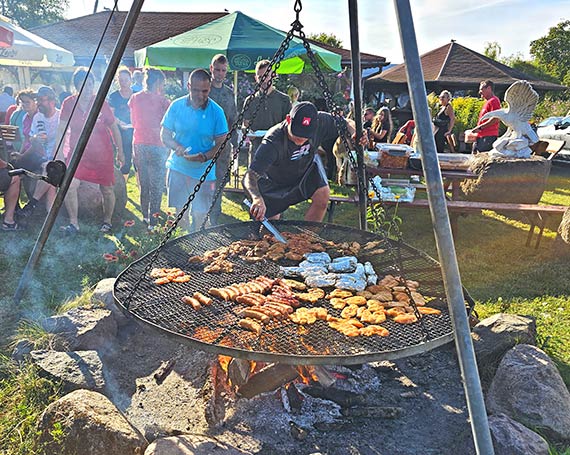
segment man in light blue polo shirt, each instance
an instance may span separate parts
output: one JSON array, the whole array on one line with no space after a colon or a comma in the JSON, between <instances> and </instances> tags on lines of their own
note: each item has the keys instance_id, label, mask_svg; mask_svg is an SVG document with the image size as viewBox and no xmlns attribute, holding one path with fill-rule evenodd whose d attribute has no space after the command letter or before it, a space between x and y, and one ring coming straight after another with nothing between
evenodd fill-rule
<instances>
[{"instance_id":1,"label":"man in light blue polo shirt","mask_svg":"<svg viewBox=\"0 0 570 455\"><path fill-rule=\"evenodd\" d=\"M228 128L223 109L208 97L211 86L210 74L201 68L191 72L188 84L189 96L179 98L172 102L162 121L161 138L164 145L172 150L166 164L168 171L167 185L169 206L174 207L179 213L192 192L227 134ZM195 197L190 212L192 219L191 226L186 218L181 220L183 229L189 226L190 233L197 230L202 224L213 201L216 177L214 165Z\"/></svg>"}]
</instances>

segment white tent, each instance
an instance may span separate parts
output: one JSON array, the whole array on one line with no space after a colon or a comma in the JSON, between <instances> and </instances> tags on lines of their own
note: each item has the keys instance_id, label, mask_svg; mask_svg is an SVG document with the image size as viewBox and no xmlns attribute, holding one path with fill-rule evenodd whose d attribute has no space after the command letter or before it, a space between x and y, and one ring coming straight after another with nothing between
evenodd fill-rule
<instances>
[{"instance_id":1,"label":"white tent","mask_svg":"<svg viewBox=\"0 0 570 455\"><path fill-rule=\"evenodd\" d=\"M0 49L0 65L9 66L18 66L44 68L65 67L71 67L74 63L74 58L72 53L40 37L13 24L5 17L0 15L0 30L2 34L11 37L10 41L6 42L2 42Z\"/></svg>"},{"instance_id":2,"label":"white tent","mask_svg":"<svg viewBox=\"0 0 570 455\"><path fill-rule=\"evenodd\" d=\"M36 35L13 24L5 17L0 15L0 67L4 66L15 67L18 69L18 77L20 88L29 88L31 84L30 68L68 68L74 66L74 58L72 53Z\"/></svg>"}]
</instances>

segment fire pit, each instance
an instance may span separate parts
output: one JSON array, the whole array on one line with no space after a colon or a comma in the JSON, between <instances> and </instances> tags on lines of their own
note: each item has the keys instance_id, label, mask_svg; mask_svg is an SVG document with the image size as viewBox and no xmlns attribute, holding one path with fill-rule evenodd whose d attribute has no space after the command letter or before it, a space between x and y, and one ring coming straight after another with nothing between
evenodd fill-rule
<instances>
[{"instance_id":1,"label":"fire pit","mask_svg":"<svg viewBox=\"0 0 570 455\"><path fill-rule=\"evenodd\" d=\"M421 282L421 294L434 298L430 305L442 310L439 315L423 315L420 321L413 324L399 324L389 320L382 324L390 331L390 336L348 337L330 328L324 320L309 326L301 326L288 321L269 322L260 335L241 329L237 323L240 318L236 313L236 303L215 299L213 304L196 311L190 306L182 302L181 298L196 291L206 293L210 288L227 286L240 281L247 281L262 275L272 278L279 277L279 265L292 265L286 260L278 263L265 259L255 264L233 257L233 273L208 274L203 271L203 265L188 263L189 257L230 244L237 240L258 237L259 223L247 222L219 226L184 236L168 242L161 250L152 266L169 268L178 267L192 277L188 282L156 285L147 273L128 302L128 296L152 259L152 253L147 254L126 268L117 278L114 291L115 300L124 312L149 326L193 345L202 350L243 359L301 365L359 364L373 361L398 358L423 352L449 342L453 338L451 322L447 308L441 272L437 262L425 254L405 244L400 246L401 264L407 278ZM279 230L294 233L305 233L319 240L366 243L376 242L377 246L368 250L358 259L371 262L379 275L400 273L395 266L393 256L385 252L396 248L396 244L372 233L338 225L296 221L275 222Z\"/></svg>"}]
</instances>

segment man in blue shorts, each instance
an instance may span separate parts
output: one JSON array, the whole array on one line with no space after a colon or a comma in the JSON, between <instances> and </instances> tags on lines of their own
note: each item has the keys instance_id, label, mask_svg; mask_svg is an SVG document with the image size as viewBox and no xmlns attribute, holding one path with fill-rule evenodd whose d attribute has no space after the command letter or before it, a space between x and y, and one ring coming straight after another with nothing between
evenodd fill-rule
<instances>
[{"instance_id":1,"label":"man in blue shorts","mask_svg":"<svg viewBox=\"0 0 570 455\"><path fill-rule=\"evenodd\" d=\"M179 213L202 176L211 160L228 132L228 128L223 109L208 97L210 92L211 84L210 74L201 68L191 72L188 84L189 95L179 98L172 102L162 121L161 138L164 145L172 150L166 163L167 171L168 206L175 207ZM181 220L181 228L189 228L190 232L196 231L202 224L212 203L215 192L216 174L213 166L192 203L191 211L192 223L185 219Z\"/></svg>"}]
</instances>

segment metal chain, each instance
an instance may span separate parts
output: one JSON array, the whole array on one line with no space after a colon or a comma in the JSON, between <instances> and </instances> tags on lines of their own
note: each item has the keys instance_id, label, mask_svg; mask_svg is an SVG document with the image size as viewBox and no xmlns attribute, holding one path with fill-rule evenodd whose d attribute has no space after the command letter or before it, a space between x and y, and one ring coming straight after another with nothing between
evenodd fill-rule
<instances>
[{"instance_id":1,"label":"metal chain","mask_svg":"<svg viewBox=\"0 0 570 455\"><path fill-rule=\"evenodd\" d=\"M328 108L332 113L343 144L347 152L350 165L353 170L358 170L357 162L350 152L351 148L348 142L346 123L337 112L338 108L335 104L331 93L314 54L306 37L302 29L302 25L296 21L293 25L293 30L295 30L302 41L316 76L319 85L322 91ZM407 294L416 317L420 322L425 340L429 339L429 333L419 312L408 285L404 271L402 254L401 253L402 235L396 220L391 220L390 224L395 230L396 241L395 242L396 248L388 248L388 253L391 257L396 268L400 284L404 287ZM367 205L370 209L373 218L378 228L376 233L380 235L386 242L392 243L387 231L381 227L386 220L387 207L383 204L381 193L372 178L368 177L368 182L378 199L379 203L375 204L367 189ZM361 174L356 172L359 186L364 184ZM361 144L355 144L356 150L361 151ZM376 206L380 205L380 211Z\"/></svg>"},{"instance_id":2,"label":"metal chain","mask_svg":"<svg viewBox=\"0 0 570 455\"><path fill-rule=\"evenodd\" d=\"M254 91L246 100L234 123L223 142L212 159L213 162L216 162L222 151L233 134L237 130L242 126L244 115L253 101L256 94L259 93L259 100L251 114L249 125L243 129L243 135L236 148L233 152L227 169L214 195L212 203L201 226L201 230L205 229L207 222L210 217L218 198L222 195L224 186L229 180L234 163L239 159L239 153L242 147L258 113L263 105L267 94L261 87L268 77L275 78L277 71L294 36L291 29L270 61L268 68L272 68L272 71L266 71L261 77L254 87Z\"/></svg>"},{"instance_id":3,"label":"metal chain","mask_svg":"<svg viewBox=\"0 0 570 455\"><path fill-rule=\"evenodd\" d=\"M246 101L235 122L223 141L218 148L197 184L173 222L172 226L167 230L159 245L155 250L149 262L138 278L125 300L125 308L129 309L132 298L140 286L142 281L151 269L159 255L161 250L171 237L190 206L212 168L227 145L233 133L239 128L243 121L244 114L253 100L255 94L259 92L261 97L258 104L252 113L250 125L251 125L256 117L265 99L266 93L260 88L268 77L274 78L287 49L294 36L291 30L274 55L268 68L274 68L274 71L266 71L255 85L254 92ZM244 133L236 149L232 154L232 158L227 170L223 178L223 184L227 182L234 162L239 156L239 152L245 140L247 133L251 130L249 126L244 129ZM216 199L221 196L224 186L220 184L214 196L214 199L199 230L204 230L213 210Z\"/></svg>"}]
</instances>

